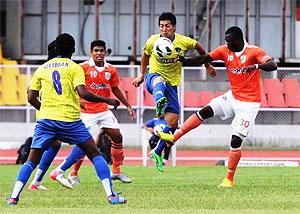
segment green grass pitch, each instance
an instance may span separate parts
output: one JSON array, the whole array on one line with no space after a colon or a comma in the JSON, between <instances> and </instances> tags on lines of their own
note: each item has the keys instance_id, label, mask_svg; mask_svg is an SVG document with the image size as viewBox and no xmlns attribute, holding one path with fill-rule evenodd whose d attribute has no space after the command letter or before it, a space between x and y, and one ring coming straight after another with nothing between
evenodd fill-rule
<instances>
[{"instance_id":1,"label":"green grass pitch","mask_svg":"<svg viewBox=\"0 0 300 214\"><path fill-rule=\"evenodd\" d=\"M198 166L182 167L168 167L162 174L152 167L130 166L124 166L123 170L135 180L132 184L124 184L118 181L113 181L115 192L121 191L128 199L128 203L124 205L112 205L108 204L105 194L92 166L83 166L80 171L81 185L75 186L73 190L65 189L49 178L49 171L46 175L43 184L50 189L46 191L28 191L26 186L21 196L18 206L8 207L5 202L5 198L9 195L18 170L20 166L11 166L0 165L0 196L3 200L0 204L0 213L40 213L44 214L49 213L105 213L184 213L252 213L300 213L300 171L298 167L242 167L238 168L236 178L236 185L234 189L223 189L217 187L226 173L226 168L213 166L209 167Z\"/></svg>"}]
</instances>

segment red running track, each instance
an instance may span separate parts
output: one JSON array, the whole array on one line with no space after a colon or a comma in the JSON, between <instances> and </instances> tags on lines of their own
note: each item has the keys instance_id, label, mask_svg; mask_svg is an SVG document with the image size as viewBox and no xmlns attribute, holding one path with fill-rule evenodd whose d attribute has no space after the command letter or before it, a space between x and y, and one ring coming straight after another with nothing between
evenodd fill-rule
<instances>
[{"instance_id":1,"label":"red running track","mask_svg":"<svg viewBox=\"0 0 300 214\"><path fill-rule=\"evenodd\" d=\"M214 165L220 160L227 159L228 151L197 150L177 150L177 165ZM261 150L257 151L242 151L242 160L266 160L297 161L300 165L300 151L272 151ZM125 154L124 165L142 165L142 153L141 149L126 149ZM8 150L0 150L0 164L14 164L17 157L17 149L12 149ZM72 148L64 148L59 151L57 156L54 161L55 165L59 163L68 155ZM152 161L148 159L147 165L153 165ZM84 162L86 164L91 164L86 158Z\"/></svg>"}]
</instances>

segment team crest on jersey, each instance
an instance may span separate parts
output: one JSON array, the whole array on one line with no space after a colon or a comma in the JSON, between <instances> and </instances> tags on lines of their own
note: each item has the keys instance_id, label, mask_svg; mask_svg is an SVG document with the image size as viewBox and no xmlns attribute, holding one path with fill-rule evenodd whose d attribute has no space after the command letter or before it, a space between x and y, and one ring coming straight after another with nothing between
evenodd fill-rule
<instances>
[{"instance_id":1,"label":"team crest on jersey","mask_svg":"<svg viewBox=\"0 0 300 214\"><path fill-rule=\"evenodd\" d=\"M242 55L240 58L242 64L244 64L246 61L246 57L247 59L246 55Z\"/></svg>"},{"instance_id":2,"label":"team crest on jersey","mask_svg":"<svg viewBox=\"0 0 300 214\"><path fill-rule=\"evenodd\" d=\"M227 61L233 61L233 55L228 55Z\"/></svg>"},{"instance_id":3,"label":"team crest on jersey","mask_svg":"<svg viewBox=\"0 0 300 214\"><path fill-rule=\"evenodd\" d=\"M176 47L175 50L178 55L181 51L181 48L180 47Z\"/></svg>"},{"instance_id":4,"label":"team crest on jersey","mask_svg":"<svg viewBox=\"0 0 300 214\"><path fill-rule=\"evenodd\" d=\"M105 72L105 79L108 80L112 77L111 76L110 72Z\"/></svg>"}]
</instances>

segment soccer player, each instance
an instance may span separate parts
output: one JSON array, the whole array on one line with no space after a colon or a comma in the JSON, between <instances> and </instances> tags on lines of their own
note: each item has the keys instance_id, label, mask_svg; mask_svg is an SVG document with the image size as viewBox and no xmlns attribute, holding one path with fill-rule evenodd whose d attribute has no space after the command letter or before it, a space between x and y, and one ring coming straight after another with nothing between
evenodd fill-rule
<instances>
[{"instance_id":1,"label":"soccer player","mask_svg":"<svg viewBox=\"0 0 300 214\"><path fill-rule=\"evenodd\" d=\"M112 141L111 151L112 157L112 174L111 176L113 180L117 179L125 183L130 183L133 181L121 171L121 163L122 165L124 151L123 146L123 137L120 131L118 122L113 113L108 109L108 105L105 103L94 103L81 99L81 103L85 106L85 109L81 109L81 119L92 135L96 140L98 135L103 133L108 135ZM120 81L117 69L113 66L105 61L105 57L107 53L106 44L103 40L96 40L91 42L90 51L91 58L83 63L81 65L85 73L85 78L87 89L93 93L103 97L110 97L111 91L127 108L129 114L129 118L132 120L136 118L135 112L121 91L118 86ZM56 169L52 171L51 176L52 179L56 180L64 186L69 188L71 186L66 184L66 179L61 183L61 179L57 180L56 177L62 174L74 164L71 172L68 177L72 185L80 183L78 175L78 171L83 160L84 153L77 145L70 154Z\"/></svg>"},{"instance_id":2,"label":"soccer player","mask_svg":"<svg viewBox=\"0 0 300 214\"><path fill-rule=\"evenodd\" d=\"M45 149L49 148L54 140L58 139L68 143L78 145L85 153L92 162L96 172L101 181L109 201L112 204L122 204L127 202L127 199L122 197L118 194L114 194L109 168L97 149L94 140L80 119L80 106L78 96L92 102L105 102L110 105L112 105L116 108L119 104L118 100L98 96L88 91L85 85L84 70L70 59L75 50L75 40L71 35L63 33L56 38L56 49L58 57L49 60L38 68L32 77L28 93L28 102L40 111L40 118L37 122L34 132L32 144L28 160L21 168L17 176L16 181L10 196L6 201L8 205L17 205L20 195L32 172L40 161ZM42 98L41 102L38 100L39 94L41 90Z\"/></svg>"},{"instance_id":3,"label":"soccer player","mask_svg":"<svg viewBox=\"0 0 300 214\"><path fill-rule=\"evenodd\" d=\"M47 190L47 188L42 185L41 182L46 172L51 164L51 163L57 154L61 146L61 142L59 140L55 140L51 145L44 153L42 156L41 160L38 167L34 178L28 188L30 190ZM55 40L48 44L48 58L46 59L50 60L56 57L57 57L56 49L55 44ZM40 111L36 109L36 120L39 120L40 115ZM39 95L41 98L41 93Z\"/></svg>"},{"instance_id":4,"label":"soccer player","mask_svg":"<svg viewBox=\"0 0 300 214\"><path fill-rule=\"evenodd\" d=\"M142 125L142 129L143 128L150 132L152 135L149 140L149 146L151 150L155 148L160 139L158 135L157 137L157 133L155 133L155 129L159 130L163 130L167 124L167 123L163 114L160 116L155 118L149 119L151 120L146 121L146 123ZM164 164L165 164L168 159L170 154L171 148L170 146L166 144L164 150L163 160Z\"/></svg>"},{"instance_id":5,"label":"soccer player","mask_svg":"<svg viewBox=\"0 0 300 214\"><path fill-rule=\"evenodd\" d=\"M219 186L231 188L234 187L234 175L241 156L241 146L244 138L248 135L250 127L253 125L260 106L261 97L260 94L260 70L273 71L277 69L277 66L270 56L268 56L262 48L249 44L244 40L242 31L238 26L234 26L227 29L225 33L225 38L226 44L220 46L200 59L200 63L207 63L216 60L224 60L230 82L231 90L220 96L215 98L205 107L188 118L182 125L180 129L175 132L174 137L172 134L160 133L160 138L171 142L175 142L182 136L200 125L204 120L218 115L221 119L233 118L231 125L233 129L230 146L230 150L228 160L228 170L227 175Z\"/></svg>"},{"instance_id":6,"label":"soccer player","mask_svg":"<svg viewBox=\"0 0 300 214\"><path fill-rule=\"evenodd\" d=\"M181 81L181 75L182 63L180 60L188 49L196 49L200 55L204 55L205 51L201 44L195 40L185 36L175 33L176 29L176 19L175 15L169 12L160 14L158 22L160 33L151 36L147 41L143 48L143 52L141 60L141 67L139 75L133 80L132 84L137 87L145 80L147 91L152 94L156 105L156 114L159 116L165 113L165 117L168 124L163 131L166 133L172 132L173 134L178 125L179 115L179 107L177 86L179 86ZM166 57L159 57L153 49L154 42L160 37L168 37L173 43L174 49L171 55ZM161 154L165 146L165 140L160 140L160 141L155 149L151 150L150 154L156 163L156 167L160 172L164 171L163 160ZM209 74L214 76L216 72L214 68L207 62L205 66ZM146 75L146 70L148 63L150 67L149 72Z\"/></svg>"}]
</instances>

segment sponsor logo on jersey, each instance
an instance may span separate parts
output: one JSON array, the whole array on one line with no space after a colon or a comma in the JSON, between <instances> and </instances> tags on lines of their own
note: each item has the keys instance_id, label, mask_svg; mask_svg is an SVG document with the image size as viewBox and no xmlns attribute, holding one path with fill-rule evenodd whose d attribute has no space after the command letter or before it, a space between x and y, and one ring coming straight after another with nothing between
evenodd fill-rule
<instances>
[{"instance_id":1,"label":"sponsor logo on jersey","mask_svg":"<svg viewBox=\"0 0 300 214\"><path fill-rule=\"evenodd\" d=\"M101 89L107 89L110 87L104 83L97 84L93 82L92 84L91 82L90 88L98 90Z\"/></svg>"}]
</instances>

